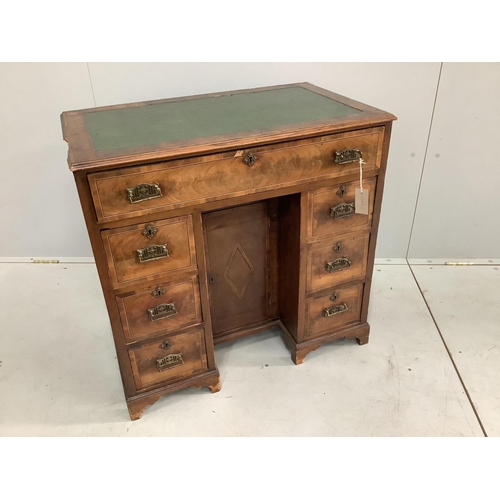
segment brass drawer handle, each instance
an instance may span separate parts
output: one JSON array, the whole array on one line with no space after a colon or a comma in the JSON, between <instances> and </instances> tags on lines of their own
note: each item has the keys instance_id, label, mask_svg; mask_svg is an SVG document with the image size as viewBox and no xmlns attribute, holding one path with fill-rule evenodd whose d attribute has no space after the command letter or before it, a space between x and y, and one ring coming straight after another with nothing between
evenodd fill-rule
<instances>
[{"instance_id":1,"label":"brass drawer handle","mask_svg":"<svg viewBox=\"0 0 500 500\"><path fill-rule=\"evenodd\" d=\"M146 262L154 260L160 260L158 259L169 257L169 255L166 244L161 245L151 245L143 249L136 250L138 257L140 263Z\"/></svg>"},{"instance_id":2,"label":"brass drawer handle","mask_svg":"<svg viewBox=\"0 0 500 500\"><path fill-rule=\"evenodd\" d=\"M348 310L348 305L344 303L339 305L330 307L323 310L323 313L324 317L328 317L336 315L344 312Z\"/></svg>"},{"instance_id":3,"label":"brass drawer handle","mask_svg":"<svg viewBox=\"0 0 500 500\"><path fill-rule=\"evenodd\" d=\"M153 184L144 183L136 186L132 188L126 188L127 197L131 203L136 203L156 198L162 197L161 187L157 183Z\"/></svg>"},{"instance_id":4,"label":"brass drawer handle","mask_svg":"<svg viewBox=\"0 0 500 500\"><path fill-rule=\"evenodd\" d=\"M330 216L334 219L338 219L347 217L353 215L355 212L355 203L354 202L350 203L342 203L330 208Z\"/></svg>"},{"instance_id":5,"label":"brass drawer handle","mask_svg":"<svg viewBox=\"0 0 500 500\"><path fill-rule=\"evenodd\" d=\"M258 158L256 155L250 152L249 151L243 159L244 163L249 166L251 167L254 165Z\"/></svg>"},{"instance_id":6,"label":"brass drawer handle","mask_svg":"<svg viewBox=\"0 0 500 500\"><path fill-rule=\"evenodd\" d=\"M148 316L151 321L155 321L176 315L178 312L175 306L175 303L166 303L164 304L160 304L154 307L155 308L148 309Z\"/></svg>"},{"instance_id":7,"label":"brass drawer handle","mask_svg":"<svg viewBox=\"0 0 500 500\"><path fill-rule=\"evenodd\" d=\"M329 273L344 270L350 267L351 267L351 262L348 258L344 257L333 260L333 261L329 262L326 262L325 267L326 269Z\"/></svg>"},{"instance_id":8,"label":"brass drawer handle","mask_svg":"<svg viewBox=\"0 0 500 500\"><path fill-rule=\"evenodd\" d=\"M352 149L346 148L342 150L334 153L334 162L338 164L345 164L355 162L362 158L362 153L360 149Z\"/></svg>"},{"instance_id":9,"label":"brass drawer handle","mask_svg":"<svg viewBox=\"0 0 500 500\"><path fill-rule=\"evenodd\" d=\"M156 365L159 372L184 364L181 352L176 354L169 354L162 358L156 360Z\"/></svg>"}]
</instances>

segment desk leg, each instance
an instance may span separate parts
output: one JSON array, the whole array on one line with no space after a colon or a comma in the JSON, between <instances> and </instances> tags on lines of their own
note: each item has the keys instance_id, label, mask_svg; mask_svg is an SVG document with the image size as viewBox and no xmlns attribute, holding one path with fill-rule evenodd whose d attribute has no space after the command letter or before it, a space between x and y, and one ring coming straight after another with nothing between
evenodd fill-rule
<instances>
[{"instance_id":1,"label":"desk leg","mask_svg":"<svg viewBox=\"0 0 500 500\"><path fill-rule=\"evenodd\" d=\"M291 353L292 362L297 365L303 363L307 355L320 347L324 344L342 338L355 339L359 345L364 345L368 343L369 337L370 327L368 323L364 323L357 325L325 335L316 339L312 339L299 343L298 344L281 322L277 323L280 327L285 342Z\"/></svg>"},{"instance_id":2,"label":"desk leg","mask_svg":"<svg viewBox=\"0 0 500 500\"><path fill-rule=\"evenodd\" d=\"M221 390L219 371L216 369L187 380L178 382L167 387L155 390L148 394L141 394L127 399L127 405L131 420L137 420L143 415L147 408L157 402L163 396L187 387L198 388L208 387L211 393L215 393Z\"/></svg>"},{"instance_id":3,"label":"desk leg","mask_svg":"<svg viewBox=\"0 0 500 500\"><path fill-rule=\"evenodd\" d=\"M368 324L368 328L367 328L361 333L356 337L356 341L357 341L359 345L364 345L368 343L369 339L369 333L370 329Z\"/></svg>"},{"instance_id":4,"label":"desk leg","mask_svg":"<svg viewBox=\"0 0 500 500\"><path fill-rule=\"evenodd\" d=\"M210 391L212 394L220 391L221 389L221 385L220 380L214 385L209 385L208 387Z\"/></svg>"}]
</instances>

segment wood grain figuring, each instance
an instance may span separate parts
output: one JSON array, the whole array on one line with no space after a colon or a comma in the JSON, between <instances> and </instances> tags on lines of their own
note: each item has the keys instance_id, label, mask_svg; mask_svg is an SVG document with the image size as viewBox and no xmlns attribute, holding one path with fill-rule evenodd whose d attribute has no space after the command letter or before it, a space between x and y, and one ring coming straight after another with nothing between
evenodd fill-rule
<instances>
[{"instance_id":1,"label":"wood grain figuring","mask_svg":"<svg viewBox=\"0 0 500 500\"><path fill-rule=\"evenodd\" d=\"M212 393L221 389L213 345L243 337L278 325L295 364L303 363L306 356L326 343L342 338L355 338L361 346L369 341L370 328L367 318L377 236L393 115L307 83L295 84L96 108L62 113L63 138L69 143L68 162L74 175L110 319L130 419L139 419L147 407L164 395L190 387L208 387ZM359 184L359 163L335 164L335 153L345 148L362 150L364 188L370 191L368 215L355 214L342 218L331 218L331 207L354 202L354 190ZM162 197L131 203L126 190L143 183L160 185ZM140 262L137 250L158 248L166 244L168 257ZM149 311L163 304L169 315L152 322ZM350 265L340 270L326 268L337 259L348 259ZM253 164L242 161L249 152L257 158ZM213 112L194 116L208 106ZM261 105L274 95L271 105Z\"/></svg>"},{"instance_id":2,"label":"wood grain figuring","mask_svg":"<svg viewBox=\"0 0 500 500\"><path fill-rule=\"evenodd\" d=\"M203 329L193 329L188 332L166 336L151 343L129 351L130 360L137 388L141 390L166 382L174 382L180 379L187 378L206 369L207 365L206 355L204 347L204 334ZM182 356L183 363L160 372L157 366L157 360L161 359L168 355L178 355ZM161 346L166 341L171 345L166 349Z\"/></svg>"},{"instance_id":3,"label":"wood grain figuring","mask_svg":"<svg viewBox=\"0 0 500 500\"><path fill-rule=\"evenodd\" d=\"M157 332L170 333L176 330L202 323L198 277L185 282L176 284L162 283L126 294L116 295L123 326L123 330L127 343L137 341ZM175 305L177 314L152 321L147 311L167 302ZM162 296L155 296L151 293L158 289L161 289Z\"/></svg>"},{"instance_id":4,"label":"wood grain figuring","mask_svg":"<svg viewBox=\"0 0 500 500\"><path fill-rule=\"evenodd\" d=\"M109 270L112 282L115 287L132 282L138 282L145 279L152 280L168 272L181 271L191 271L196 269L195 249L191 215L177 218L156 221L117 229L101 231L107 257ZM169 256L155 260L144 262L139 262L137 250L153 245L162 245L166 244ZM158 230L152 238L145 237L142 233L148 224Z\"/></svg>"},{"instance_id":5,"label":"wood grain figuring","mask_svg":"<svg viewBox=\"0 0 500 500\"><path fill-rule=\"evenodd\" d=\"M211 161L198 160L191 164L181 163L180 167L172 163L160 163L149 167L146 171L135 168L122 169L107 173L88 174L89 179L99 220L111 220L115 217L134 216L148 209L165 209L192 206L225 197L233 198L259 190L268 191L284 186L298 184L305 181L331 177L333 173L339 175L352 164L340 165L334 163L334 154L346 148L357 148L361 149L368 168L379 167L378 147L383 137L383 129L377 128L370 131L353 132L325 138L320 142L309 143L287 147L279 146L263 148L256 147L250 151L258 157L254 166L248 166L243 160L248 151L244 150L233 151L233 157ZM127 189L144 183L149 184L158 184L162 192L162 197L131 204L126 195Z\"/></svg>"},{"instance_id":6,"label":"wood grain figuring","mask_svg":"<svg viewBox=\"0 0 500 500\"><path fill-rule=\"evenodd\" d=\"M246 325L260 322L268 318L268 310L271 305L267 291L270 285L268 271L269 223L266 202L257 203L204 215L204 224L208 253L208 272L213 281L209 286L212 308L211 314L214 338Z\"/></svg>"},{"instance_id":7,"label":"wood grain figuring","mask_svg":"<svg viewBox=\"0 0 500 500\"><path fill-rule=\"evenodd\" d=\"M342 204L355 204L355 189L360 187L359 180L352 182L341 183L311 192L310 193L310 220L308 226L308 234L309 238L314 238L332 235L345 232L366 229L370 227L372 218L375 194L375 190L376 178L372 178L363 179L363 189L368 191L369 195L369 208L368 215L353 213L347 216L340 218L333 218L331 215L331 208L337 207Z\"/></svg>"},{"instance_id":8,"label":"wood grain figuring","mask_svg":"<svg viewBox=\"0 0 500 500\"><path fill-rule=\"evenodd\" d=\"M341 236L311 245L308 254L308 265L307 288L309 292L333 286L349 280L364 278L366 271L366 260L368 249L369 233L356 233L345 236ZM348 268L331 272L327 271L326 266L327 262L331 262L340 258L348 258L351 264ZM334 248L339 242L342 247L341 251L335 251Z\"/></svg>"},{"instance_id":9,"label":"wood grain figuring","mask_svg":"<svg viewBox=\"0 0 500 500\"><path fill-rule=\"evenodd\" d=\"M340 328L360 321L361 307L361 300L363 288L363 284L359 284L349 287L338 287L329 291L324 297L313 299L309 299L307 303L307 312L308 322L305 339L317 337L325 333L334 331ZM329 317L325 315L325 310L339 305L345 305L347 310Z\"/></svg>"},{"instance_id":10,"label":"wood grain figuring","mask_svg":"<svg viewBox=\"0 0 500 500\"><path fill-rule=\"evenodd\" d=\"M285 187L280 187L270 192L255 192L243 195L237 198L223 199L208 202L192 207L188 207L164 210L158 209L145 210L136 216L116 219L97 222L97 226L103 229L114 229L123 227L124 225L147 224L152 218L153 212L156 220L177 217L198 212L206 213L260 201L266 201L275 199L294 194L305 193L308 191L320 189L338 184L340 179L345 182L359 181L359 167L354 164L346 165L342 175L318 181L308 181L298 185ZM378 170L377 166L370 169L363 169L367 176L377 175ZM306 216L309 217L309 209L306 208Z\"/></svg>"}]
</instances>

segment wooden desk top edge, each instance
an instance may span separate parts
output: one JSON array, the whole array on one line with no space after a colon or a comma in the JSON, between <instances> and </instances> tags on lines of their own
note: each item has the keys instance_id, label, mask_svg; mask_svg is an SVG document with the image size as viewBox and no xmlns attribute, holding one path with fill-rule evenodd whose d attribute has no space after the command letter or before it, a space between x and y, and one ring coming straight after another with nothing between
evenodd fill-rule
<instances>
[{"instance_id":1,"label":"wooden desk top edge","mask_svg":"<svg viewBox=\"0 0 500 500\"><path fill-rule=\"evenodd\" d=\"M182 158L189 156L197 156L275 143L288 139L292 140L374 126L393 121L398 119L392 114L308 83L303 82L290 84L179 97L83 109L63 112L61 118L64 139L68 144L68 164L71 171L92 171L100 169L109 169ZM347 116L304 123L292 127L262 131L251 134L245 132L222 136L210 137L185 142L156 144L154 148L150 147L134 148L130 150L121 150L98 152L94 151L84 120L84 114L101 111L199 99L290 88L300 87L361 111Z\"/></svg>"}]
</instances>

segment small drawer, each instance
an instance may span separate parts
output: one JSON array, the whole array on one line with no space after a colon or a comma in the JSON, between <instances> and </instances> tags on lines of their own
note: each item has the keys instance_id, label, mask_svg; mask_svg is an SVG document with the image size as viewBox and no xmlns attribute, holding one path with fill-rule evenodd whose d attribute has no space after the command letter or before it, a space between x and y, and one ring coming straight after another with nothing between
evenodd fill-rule
<instances>
[{"instance_id":1,"label":"small drawer","mask_svg":"<svg viewBox=\"0 0 500 500\"><path fill-rule=\"evenodd\" d=\"M138 167L124 168L87 175L99 222L108 221L148 214L169 209L196 205L221 199L233 198L247 194L273 190L280 187L302 184L305 180L314 181L356 172L358 155L362 156L367 171L376 171L380 166L384 127L377 127L280 145L262 146L191 159L175 160Z\"/></svg>"},{"instance_id":2,"label":"small drawer","mask_svg":"<svg viewBox=\"0 0 500 500\"><path fill-rule=\"evenodd\" d=\"M204 336L204 331L201 327L184 333L170 335L137 348L128 350L133 374L137 389L142 390L158 384L174 382L191 376L207 369L207 363Z\"/></svg>"},{"instance_id":3,"label":"small drawer","mask_svg":"<svg viewBox=\"0 0 500 500\"><path fill-rule=\"evenodd\" d=\"M157 332L169 333L179 329L199 324L202 320L198 279L197 277L187 281L175 284L164 283L144 289L116 296L123 327L124 335L127 343L137 341Z\"/></svg>"},{"instance_id":4,"label":"small drawer","mask_svg":"<svg viewBox=\"0 0 500 500\"><path fill-rule=\"evenodd\" d=\"M307 326L305 335L305 339L315 338L326 334L340 328L360 321L363 286L363 284L353 286L336 288L332 290L325 296L320 298L310 299L307 302Z\"/></svg>"},{"instance_id":5,"label":"small drawer","mask_svg":"<svg viewBox=\"0 0 500 500\"><path fill-rule=\"evenodd\" d=\"M108 263L111 280L114 287L132 284L141 280L152 280L164 273L176 271L192 271L196 269L195 250L191 215L175 218L162 220L110 230L105 230L101 232Z\"/></svg>"},{"instance_id":6,"label":"small drawer","mask_svg":"<svg viewBox=\"0 0 500 500\"><path fill-rule=\"evenodd\" d=\"M345 281L356 279L363 279L366 273L366 266L369 237L369 232L353 234L330 239L327 242L323 241L310 245L307 257L307 290L310 292L325 288L334 286Z\"/></svg>"},{"instance_id":7,"label":"small drawer","mask_svg":"<svg viewBox=\"0 0 500 500\"><path fill-rule=\"evenodd\" d=\"M368 215L360 214L355 214L355 189L359 187L359 180L347 183L343 183L313 191L309 193L311 208L310 213L311 220L309 226L309 237L317 237L350 231L368 229L371 225L373 211L375 190L376 178L372 177L363 180L363 186L364 190L368 190L368 202L369 206Z\"/></svg>"}]
</instances>

